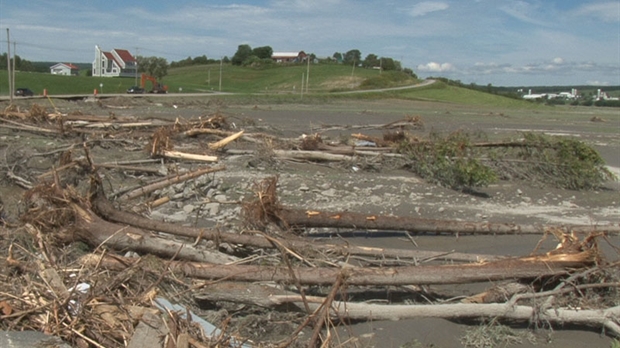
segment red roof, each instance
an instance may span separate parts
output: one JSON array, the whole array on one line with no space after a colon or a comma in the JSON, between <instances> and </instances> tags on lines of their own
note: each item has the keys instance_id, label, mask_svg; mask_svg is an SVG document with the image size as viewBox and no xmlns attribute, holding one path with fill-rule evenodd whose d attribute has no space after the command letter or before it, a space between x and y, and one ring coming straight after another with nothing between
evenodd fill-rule
<instances>
[{"instance_id":1,"label":"red roof","mask_svg":"<svg viewBox=\"0 0 620 348\"><path fill-rule=\"evenodd\" d=\"M72 70L79 70L79 67L76 66L70 63L62 63L68 67Z\"/></svg>"},{"instance_id":2,"label":"red roof","mask_svg":"<svg viewBox=\"0 0 620 348\"><path fill-rule=\"evenodd\" d=\"M135 59L128 50L120 49L113 49L124 62L132 62L136 61Z\"/></svg>"},{"instance_id":3,"label":"red roof","mask_svg":"<svg viewBox=\"0 0 620 348\"><path fill-rule=\"evenodd\" d=\"M120 65L120 63L115 59L114 55L110 52L102 52L107 59L110 60L115 61L117 65L121 66Z\"/></svg>"}]
</instances>

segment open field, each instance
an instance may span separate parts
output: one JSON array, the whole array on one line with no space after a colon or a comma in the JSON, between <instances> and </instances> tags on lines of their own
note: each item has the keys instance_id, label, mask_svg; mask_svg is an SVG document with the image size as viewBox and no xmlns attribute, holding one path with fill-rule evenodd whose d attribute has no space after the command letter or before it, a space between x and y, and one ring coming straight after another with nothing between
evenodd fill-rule
<instances>
[{"instance_id":1,"label":"open field","mask_svg":"<svg viewBox=\"0 0 620 348\"><path fill-rule=\"evenodd\" d=\"M572 191L516 180L502 180L480 190L478 196L427 183L406 169L385 162L369 163L362 159L335 164L285 160L269 157L264 146L242 140L230 144L225 150L211 153L218 155L226 170L210 176L210 188L202 190L189 185L179 188L193 193L159 207L141 211L151 219L204 228L231 229L240 228L239 205L230 203L253 198L253 184L267 177L278 175L278 194L281 204L307 210L359 212L363 214L403 216L478 222L555 225L595 225L616 224L620 221L620 185L612 181L594 191ZM62 114L111 116L139 121L185 122L219 114L238 129L265 133L280 139L298 139L303 136L319 133L325 141L338 142L360 132L377 135L380 130L364 126L386 124L411 116L419 116L425 128L410 131L421 139L433 131L447 133L458 131L486 134L489 140L516 139L526 132L562 135L581 140L597 149L615 174L620 172L620 114L611 108L550 107L440 85L417 90L349 96L310 95L302 100L290 95L254 96L210 96L190 98L179 96L132 98L103 98L96 102L53 100L54 104ZM90 155L95 163L108 163L149 158L145 151L152 129L139 129L124 138L114 134L119 128L84 133L80 136L36 133L0 126L0 155L3 171L33 181L59 164L60 150L74 145L74 156L81 156L83 141L91 142ZM351 325L340 333L340 343L355 335L356 347L431 347L458 347L473 326L443 319L407 319L395 322L375 320ZM523 256L535 251L548 252L555 248L556 242L550 238L539 244L542 235L480 236L414 235L409 239L402 236L375 237L363 234L346 239L348 243L362 246L481 254ZM530 331L523 325L515 325L520 341L507 347L531 347L535 338L537 347L611 346L611 338L600 334L600 327L589 330L578 328ZM276 339L289 333L278 332L285 324L300 318L282 318L277 312L229 306L233 325L242 325L253 339ZM6 219L18 226L24 191L9 177L3 174L0 188ZM108 194L141 183L150 178L127 171L106 169L101 173ZM477 285L429 286L431 290L455 297L475 294L491 284L483 283ZM180 150L205 153L209 139L197 138L182 142ZM619 236L610 236L601 251L610 260L618 260ZM199 166L197 162L164 160L165 167L191 170ZM379 290L380 303L391 301L391 295L404 293L397 286ZM224 319L223 308L202 310L216 325ZM87 186L87 177L76 174L72 181L80 190ZM304 238L321 242L325 237L310 229ZM145 205L142 201L117 203L128 210ZM30 100L17 100L22 111L33 107ZM285 86L289 78L270 81L270 86ZM44 107L51 111L51 105L41 100ZM0 104L3 111L7 102Z\"/></svg>"},{"instance_id":2,"label":"open field","mask_svg":"<svg viewBox=\"0 0 620 348\"><path fill-rule=\"evenodd\" d=\"M239 93L272 93L299 94L300 90L302 75L307 73L308 66L304 65L293 65L260 69L235 66L224 64L221 70L221 91ZM16 87L28 87L37 94L42 94L45 88L49 94L90 94L95 89L101 90L105 93L124 93L130 87L139 83L139 78L117 78L74 76L60 76L43 73L16 72ZM324 93L336 90L345 90L356 89L364 81L370 78L379 77L379 71L370 69L357 68L353 71L351 67L334 64L310 65L309 91L315 93ZM188 93L220 91L220 66L216 64L185 67L169 70L168 75L160 81L168 86L171 93ZM383 76L392 76L393 83L400 85L414 84L415 80L399 73L393 72L383 72ZM6 95L8 91L8 80L6 70L0 70L0 95ZM102 83L104 88L99 88Z\"/></svg>"}]
</instances>

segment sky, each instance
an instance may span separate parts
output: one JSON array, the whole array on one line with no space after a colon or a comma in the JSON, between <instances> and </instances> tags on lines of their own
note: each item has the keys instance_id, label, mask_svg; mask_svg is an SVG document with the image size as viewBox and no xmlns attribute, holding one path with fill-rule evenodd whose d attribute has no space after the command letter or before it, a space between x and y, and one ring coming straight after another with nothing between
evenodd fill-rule
<instances>
[{"instance_id":1,"label":"sky","mask_svg":"<svg viewBox=\"0 0 620 348\"><path fill-rule=\"evenodd\" d=\"M205 55L210 58L232 57L241 43L252 47L269 46L275 51L303 51L325 57L355 49L360 50L363 58L369 54L396 59L421 77L438 76L480 85L510 86L565 85L620 85L620 0L585 1L581 0L445 0L440 1L360 0L235 0L231 1L137 0L78 1L60 0L0 0L0 54L7 51L6 28L10 31L11 51L15 47L18 56L28 60L79 63L93 63L96 44L103 50L126 49L135 55L165 57L169 62Z\"/></svg>"}]
</instances>

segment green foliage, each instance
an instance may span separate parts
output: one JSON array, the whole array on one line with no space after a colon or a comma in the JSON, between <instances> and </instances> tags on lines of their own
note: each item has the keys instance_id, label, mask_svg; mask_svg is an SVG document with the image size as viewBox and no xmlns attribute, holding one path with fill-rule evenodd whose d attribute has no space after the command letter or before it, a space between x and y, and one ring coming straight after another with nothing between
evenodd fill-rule
<instances>
[{"instance_id":1,"label":"green foliage","mask_svg":"<svg viewBox=\"0 0 620 348\"><path fill-rule=\"evenodd\" d=\"M398 71L402 70L401 64L400 62L388 57L387 58L383 57L381 59L382 70L387 71Z\"/></svg>"},{"instance_id":2,"label":"green foliage","mask_svg":"<svg viewBox=\"0 0 620 348\"><path fill-rule=\"evenodd\" d=\"M534 172L541 181L561 188L577 190L584 190L597 188L607 181L614 179L614 175L605 167L605 163L598 152L591 147L578 140L566 137L552 137L541 134L525 133L523 145L518 152L518 157L527 161L527 165L530 171Z\"/></svg>"},{"instance_id":3,"label":"green foliage","mask_svg":"<svg viewBox=\"0 0 620 348\"><path fill-rule=\"evenodd\" d=\"M346 52L343 57L343 60L345 64L351 64L355 62L355 64L359 64L362 60L361 56L362 56L361 52L357 49L353 49Z\"/></svg>"},{"instance_id":4,"label":"green foliage","mask_svg":"<svg viewBox=\"0 0 620 348\"><path fill-rule=\"evenodd\" d=\"M220 61L219 60L209 59L208 59L206 55L201 55L203 56L198 56L193 58L193 60L190 56L185 59L178 61L174 61L170 63L170 68L178 68L187 66L198 65L214 64Z\"/></svg>"},{"instance_id":5,"label":"green foliage","mask_svg":"<svg viewBox=\"0 0 620 348\"><path fill-rule=\"evenodd\" d=\"M598 107L620 107L620 100L605 100L601 99L594 102L594 105Z\"/></svg>"},{"instance_id":6,"label":"green foliage","mask_svg":"<svg viewBox=\"0 0 620 348\"><path fill-rule=\"evenodd\" d=\"M366 68L380 67L381 63L377 55L373 54L368 54L362 63L362 66Z\"/></svg>"},{"instance_id":7,"label":"green foliage","mask_svg":"<svg viewBox=\"0 0 620 348\"><path fill-rule=\"evenodd\" d=\"M153 56L149 57L137 56L136 58L138 65L139 72L143 72L158 79L162 78L168 74L168 63L166 59L161 57L155 57Z\"/></svg>"},{"instance_id":8,"label":"green foliage","mask_svg":"<svg viewBox=\"0 0 620 348\"><path fill-rule=\"evenodd\" d=\"M15 55L15 63L14 63L16 71L35 71L35 67L32 62L21 58L19 55ZM7 54L5 51L0 57L0 70L7 70L8 66L7 58ZM49 72L49 66L52 66L47 64L46 68ZM11 59L11 64L13 64L13 62ZM11 65L11 70L13 66Z\"/></svg>"},{"instance_id":9,"label":"green foliage","mask_svg":"<svg viewBox=\"0 0 620 348\"><path fill-rule=\"evenodd\" d=\"M264 46L260 47L257 47L252 50L252 54L260 59L271 59L271 58L273 54L273 49L269 46Z\"/></svg>"},{"instance_id":10,"label":"green foliage","mask_svg":"<svg viewBox=\"0 0 620 348\"><path fill-rule=\"evenodd\" d=\"M255 68L266 68L273 67L274 65L274 61L270 58L260 58L257 56L253 55L249 57L243 62L243 66L245 66Z\"/></svg>"},{"instance_id":11,"label":"green foliage","mask_svg":"<svg viewBox=\"0 0 620 348\"><path fill-rule=\"evenodd\" d=\"M245 44L241 45L239 45L237 50L233 57L232 58L231 63L234 65L241 66L245 60L249 58L252 54L252 49L249 45Z\"/></svg>"},{"instance_id":12,"label":"green foliage","mask_svg":"<svg viewBox=\"0 0 620 348\"><path fill-rule=\"evenodd\" d=\"M496 181L497 177L491 168L484 165L476 158L476 151L471 145L469 134L458 131L444 137L437 133L431 133L428 141L418 142L407 142L400 145L399 152L409 155L410 161L409 168L427 181L455 189L466 189L485 186Z\"/></svg>"},{"instance_id":13,"label":"green foliage","mask_svg":"<svg viewBox=\"0 0 620 348\"><path fill-rule=\"evenodd\" d=\"M437 133L430 133L428 141L404 142L400 144L399 152L407 155L410 159L409 168L427 181L456 189L465 189L486 186L499 178L512 179L520 179L566 189L587 190L599 188L607 181L616 179L614 175L605 167L605 163L596 150L579 140L563 137L553 137L531 133L525 133L522 140L501 142L488 146L484 144L475 144L470 140L474 137L467 133L459 131L444 137ZM476 137L483 140L484 133Z\"/></svg>"}]
</instances>

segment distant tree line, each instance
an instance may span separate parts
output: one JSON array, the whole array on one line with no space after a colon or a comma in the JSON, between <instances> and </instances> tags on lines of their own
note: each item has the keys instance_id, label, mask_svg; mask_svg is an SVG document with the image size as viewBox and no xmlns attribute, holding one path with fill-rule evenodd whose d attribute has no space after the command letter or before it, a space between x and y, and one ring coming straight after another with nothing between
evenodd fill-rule
<instances>
[{"instance_id":1,"label":"distant tree line","mask_svg":"<svg viewBox=\"0 0 620 348\"><path fill-rule=\"evenodd\" d=\"M193 57L188 57L185 59L177 61L174 61L170 63L170 68L176 68L196 65L200 65L215 64L220 62L220 60L218 59L210 59L205 55L201 55L203 56L199 56L192 58Z\"/></svg>"},{"instance_id":2,"label":"distant tree line","mask_svg":"<svg viewBox=\"0 0 620 348\"><path fill-rule=\"evenodd\" d=\"M253 48L246 44L242 44L244 45L239 45L237 50L231 59L231 65L244 66L261 67L270 66L274 63L271 58L273 54L273 49L269 46L264 46Z\"/></svg>"},{"instance_id":3,"label":"distant tree line","mask_svg":"<svg viewBox=\"0 0 620 348\"><path fill-rule=\"evenodd\" d=\"M363 60L361 51L357 49L353 49L344 53L336 52L327 60L329 61L346 64L355 64L356 66L360 66L364 68L375 69L380 69L384 71L402 71L410 75L415 76L412 69L408 68L403 68L400 61L394 59L389 57L380 57L374 53L368 54Z\"/></svg>"},{"instance_id":4,"label":"distant tree line","mask_svg":"<svg viewBox=\"0 0 620 348\"><path fill-rule=\"evenodd\" d=\"M23 59L19 56L15 54L15 69L19 71L28 71L33 72L37 71L34 64L27 60ZM0 58L0 70L7 70L8 66L7 65L7 54L5 51ZM49 65L47 69L49 72ZM13 64L13 61L10 62Z\"/></svg>"}]
</instances>

